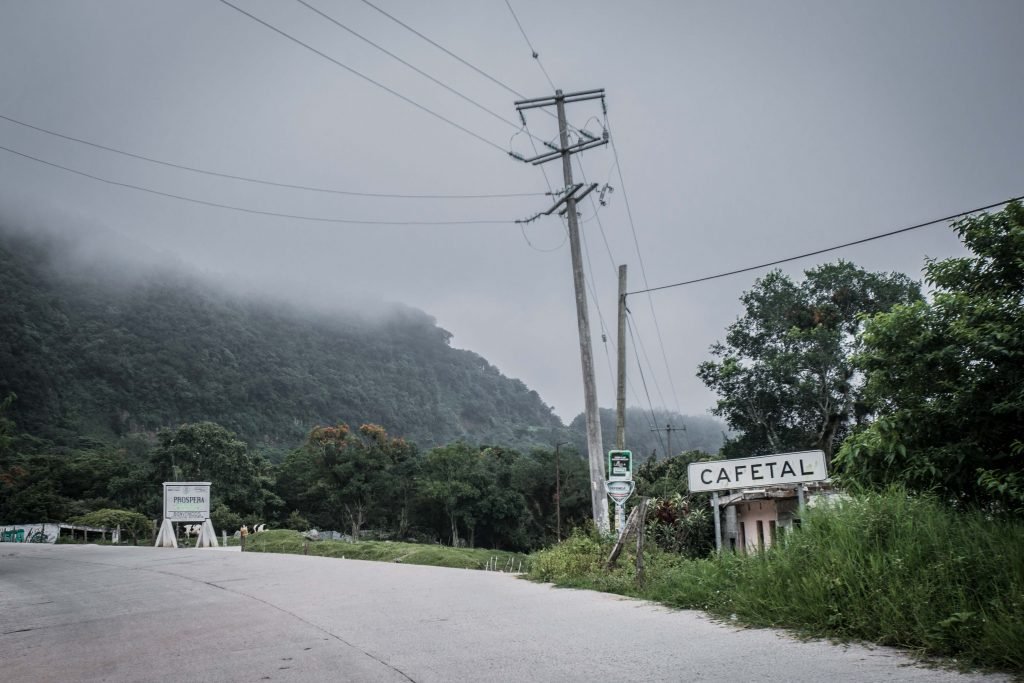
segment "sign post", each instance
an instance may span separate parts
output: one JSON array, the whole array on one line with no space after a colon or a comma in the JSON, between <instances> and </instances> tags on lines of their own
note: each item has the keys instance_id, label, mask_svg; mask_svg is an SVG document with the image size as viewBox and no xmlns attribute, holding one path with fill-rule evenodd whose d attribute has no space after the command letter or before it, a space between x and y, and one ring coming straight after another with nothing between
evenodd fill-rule
<instances>
[{"instance_id":1,"label":"sign post","mask_svg":"<svg viewBox=\"0 0 1024 683\"><path fill-rule=\"evenodd\" d=\"M608 452L607 471L609 480L624 480L631 481L633 478L633 460L631 451L625 450L613 450Z\"/></svg>"},{"instance_id":2,"label":"sign post","mask_svg":"<svg viewBox=\"0 0 1024 683\"><path fill-rule=\"evenodd\" d=\"M632 494L635 488L635 484L633 480L633 462L631 450L610 450L608 454L607 466L608 478L606 482L606 491L615 503L616 507L616 527L619 537L623 533L625 524L624 503Z\"/></svg>"},{"instance_id":3,"label":"sign post","mask_svg":"<svg viewBox=\"0 0 1024 683\"><path fill-rule=\"evenodd\" d=\"M164 491L163 522L156 541L156 547L177 547L176 536L173 529L173 522L200 522L201 526L195 547L217 547L218 543L210 518L210 482L163 482Z\"/></svg>"},{"instance_id":4,"label":"sign post","mask_svg":"<svg viewBox=\"0 0 1024 683\"><path fill-rule=\"evenodd\" d=\"M819 450L779 454L746 458L690 463L688 467L688 483L690 492L712 492L712 502L717 550L722 551L718 491L795 484L797 488L799 507L802 512L804 504L803 483L826 480L828 476L824 453Z\"/></svg>"}]
</instances>

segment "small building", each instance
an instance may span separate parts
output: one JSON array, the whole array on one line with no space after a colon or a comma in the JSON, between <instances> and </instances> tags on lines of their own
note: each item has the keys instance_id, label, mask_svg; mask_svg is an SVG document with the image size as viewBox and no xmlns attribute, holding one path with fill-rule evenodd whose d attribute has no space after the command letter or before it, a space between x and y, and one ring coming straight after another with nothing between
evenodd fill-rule
<instances>
[{"instance_id":1,"label":"small building","mask_svg":"<svg viewBox=\"0 0 1024 683\"><path fill-rule=\"evenodd\" d=\"M784 531L800 524L799 495L797 485L761 487L732 491L718 498L722 517L722 548L747 553L755 552L771 547ZM830 484L826 481L802 484L806 503L810 506L814 498L834 495Z\"/></svg>"}]
</instances>

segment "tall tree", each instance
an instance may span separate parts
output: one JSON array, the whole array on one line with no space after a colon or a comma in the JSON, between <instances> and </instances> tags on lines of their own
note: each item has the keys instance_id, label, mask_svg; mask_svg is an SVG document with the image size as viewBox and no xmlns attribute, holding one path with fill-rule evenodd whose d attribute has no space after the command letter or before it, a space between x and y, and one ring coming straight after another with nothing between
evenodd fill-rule
<instances>
[{"instance_id":1,"label":"tall tree","mask_svg":"<svg viewBox=\"0 0 1024 683\"><path fill-rule=\"evenodd\" d=\"M273 493L270 464L262 456L250 452L246 444L222 426L211 422L180 425L176 430L161 430L158 434L158 444L152 455L152 463L157 481L211 481L211 497L234 512L247 516L264 517L280 504L280 499Z\"/></svg>"},{"instance_id":2,"label":"tall tree","mask_svg":"<svg viewBox=\"0 0 1024 683\"><path fill-rule=\"evenodd\" d=\"M346 424L335 427L317 427L311 431L305 449L311 454L318 480L312 483L328 505L335 510L343 510L354 540L359 540L361 529L367 524L383 525L392 517L407 518L407 514L396 511L405 509L408 498L404 490L412 484L403 480L407 463L415 457L415 447L403 439L390 437L382 427L370 424L362 425L356 433L352 433Z\"/></svg>"},{"instance_id":3,"label":"tall tree","mask_svg":"<svg viewBox=\"0 0 1024 683\"><path fill-rule=\"evenodd\" d=\"M462 545L463 538L460 534L460 525L465 531L474 528L476 523L475 508L482 497L485 483L481 451L463 442L457 443L433 449L425 457L418 489L423 499L429 503L442 508L450 531L451 545L456 546Z\"/></svg>"},{"instance_id":4,"label":"tall tree","mask_svg":"<svg viewBox=\"0 0 1024 683\"><path fill-rule=\"evenodd\" d=\"M720 396L714 412L741 434L727 443L724 452L731 457L809 448L822 449L828 460L856 418L863 417L858 408L861 384L850 359L862 316L889 310L893 305L920 300L919 286L903 274L870 273L844 260L807 270L803 281L797 283L780 271L771 272L740 297L746 312L728 328L725 342L712 345L711 352L717 359L700 365L697 375Z\"/></svg>"},{"instance_id":5,"label":"tall tree","mask_svg":"<svg viewBox=\"0 0 1024 683\"><path fill-rule=\"evenodd\" d=\"M881 417L852 436L844 445L838 459L848 479L871 485L899 482L913 489L936 489L959 501L987 501L1001 508L1024 510L1024 221L1024 206L1013 202L999 212L964 218L953 226L972 255L926 263L926 281L935 288L930 301L917 301L872 318L866 326L858 362L867 375L866 398Z\"/></svg>"}]
</instances>

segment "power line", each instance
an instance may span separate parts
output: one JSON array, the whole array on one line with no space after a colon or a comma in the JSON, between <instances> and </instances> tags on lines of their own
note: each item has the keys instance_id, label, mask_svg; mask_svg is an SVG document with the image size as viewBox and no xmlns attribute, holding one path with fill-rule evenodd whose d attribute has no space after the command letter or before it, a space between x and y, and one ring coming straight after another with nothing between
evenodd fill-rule
<instances>
[{"instance_id":1,"label":"power line","mask_svg":"<svg viewBox=\"0 0 1024 683\"><path fill-rule=\"evenodd\" d=\"M765 263L694 279L626 293L629 295L657 291L665 289L689 285L765 268L853 246L942 223L1001 206L1024 199L1023 195L941 218L857 240Z\"/></svg>"},{"instance_id":2,"label":"power line","mask_svg":"<svg viewBox=\"0 0 1024 683\"><path fill-rule=\"evenodd\" d=\"M636 350L636 342L634 337L633 330L629 317L627 317L627 327L630 337L633 342L632 346L637 363L638 370L642 381L643 387L652 419L652 425L656 423L655 412L650 397L639 356ZM661 437L660 432L658 432L657 437L660 444L664 449L665 445Z\"/></svg>"},{"instance_id":3,"label":"power line","mask_svg":"<svg viewBox=\"0 0 1024 683\"><path fill-rule=\"evenodd\" d=\"M503 88L507 91L521 99L525 99L525 95L517 91L495 77L487 73L466 60L460 57L449 50L423 34L367 0L361 0L362 2L432 45L443 52L484 77Z\"/></svg>"},{"instance_id":4,"label":"power line","mask_svg":"<svg viewBox=\"0 0 1024 683\"><path fill-rule=\"evenodd\" d=\"M602 339L605 348L606 356L608 355L608 335L606 326L595 284L592 278L587 278L584 272L584 280L591 292L598 315ZM585 236L581 231L581 239L584 253L589 271L593 274L593 267L590 257L588 244ZM612 388L616 387L616 377L611 364L610 357L608 357L608 366ZM614 350L615 344L611 343Z\"/></svg>"},{"instance_id":5,"label":"power line","mask_svg":"<svg viewBox=\"0 0 1024 683\"><path fill-rule=\"evenodd\" d=\"M556 251L562 247L568 239L568 229L565 223L560 223L565 231L565 237L561 243L556 247L551 249L540 249L534 246L530 241L526 233L524 224L520 223L521 234L529 246L537 251L550 252ZM523 129L528 135L529 140L535 156L539 155L536 143L536 136L530 134L524 116L523 121ZM548 190L548 195L554 196L554 192L553 187L549 179L544 166L541 166L541 172Z\"/></svg>"},{"instance_id":6,"label":"power line","mask_svg":"<svg viewBox=\"0 0 1024 683\"><path fill-rule=\"evenodd\" d=\"M434 77L364 36L322 11L312 6L304 0L295 0L299 3L333 24L377 49L425 78L438 85L500 121L516 129L520 129L519 125L485 106L477 102L468 96Z\"/></svg>"},{"instance_id":7,"label":"power line","mask_svg":"<svg viewBox=\"0 0 1024 683\"><path fill-rule=\"evenodd\" d=\"M365 4L454 59L507 91L521 99L526 99L526 95L456 54L414 28L379 7L368 0L360 0ZM578 133L579 129L571 124L567 124L567 128ZM552 112L542 109L544 113L552 117L557 118ZM512 13L522 32L522 27L513 11ZM528 38L527 43L533 53L533 49ZM548 78L549 85L554 89L552 81ZM544 70L542 63L540 68ZM546 77L548 72L544 71Z\"/></svg>"},{"instance_id":8,"label":"power line","mask_svg":"<svg viewBox=\"0 0 1024 683\"><path fill-rule=\"evenodd\" d=\"M596 219L606 251L609 257L613 270L617 273L618 265L612 253L600 216L600 212L598 208L598 204L591 193L589 196L592 207L594 211L594 218ZM580 171L581 177L586 185L590 184L586 174L581 160L577 158L577 165Z\"/></svg>"},{"instance_id":9,"label":"power line","mask_svg":"<svg viewBox=\"0 0 1024 683\"><path fill-rule=\"evenodd\" d=\"M652 375L652 382L663 407L668 407L663 393L657 380L657 375L644 345L642 336L639 335L639 329L636 333L639 340L639 348L642 353L645 360ZM627 307L627 319L634 319L631 311Z\"/></svg>"},{"instance_id":10,"label":"power line","mask_svg":"<svg viewBox=\"0 0 1024 683\"><path fill-rule=\"evenodd\" d=\"M223 4L248 17L258 23L314 53L366 81L380 88L419 109L507 155L508 151L484 137L457 123L383 84L333 58L319 50L265 21L249 13L226 0L218 0Z\"/></svg>"},{"instance_id":11,"label":"power line","mask_svg":"<svg viewBox=\"0 0 1024 683\"><path fill-rule=\"evenodd\" d=\"M539 54L533 46L511 4L509 0L505 0L505 3L513 17L531 52L533 58L537 63L548 82L552 90L557 90L547 71L540 60Z\"/></svg>"},{"instance_id":12,"label":"power line","mask_svg":"<svg viewBox=\"0 0 1024 683\"><path fill-rule=\"evenodd\" d=\"M469 220L447 221L413 221L369 220L307 216L267 211L209 201L175 194L109 179L48 161L0 145L0 150L49 166L71 173L104 183L187 202L246 213L306 221L364 225L413 225L432 226L482 224L513 224L512 220Z\"/></svg>"},{"instance_id":13,"label":"power line","mask_svg":"<svg viewBox=\"0 0 1024 683\"><path fill-rule=\"evenodd\" d=\"M336 189L274 181L209 170L163 160L108 146L48 129L0 114L0 119L46 134L128 157L181 170L217 177L277 187L338 195L396 199L481 199L544 196L543 192L527 193L457 194L421 194L375 193Z\"/></svg>"},{"instance_id":14,"label":"power line","mask_svg":"<svg viewBox=\"0 0 1024 683\"><path fill-rule=\"evenodd\" d=\"M649 287L645 266L640 247L626 187L614 137L609 135L614 160L624 201L643 280L645 287ZM681 414L680 406L671 369L667 357L665 346L653 302L653 298L648 295L648 301L662 356L677 412ZM610 131L607 114L605 112L605 124Z\"/></svg>"}]
</instances>

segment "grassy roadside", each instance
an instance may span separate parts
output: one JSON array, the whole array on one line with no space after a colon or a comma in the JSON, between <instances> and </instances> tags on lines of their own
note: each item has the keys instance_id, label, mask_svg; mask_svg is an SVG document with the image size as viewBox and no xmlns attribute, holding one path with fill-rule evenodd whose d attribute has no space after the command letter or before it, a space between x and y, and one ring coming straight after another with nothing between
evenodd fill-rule
<instances>
[{"instance_id":1,"label":"grassy roadside","mask_svg":"<svg viewBox=\"0 0 1024 683\"><path fill-rule=\"evenodd\" d=\"M589 588L645 598L671 606L699 609L749 625L783 627L808 636L860 640L906 648L923 654L952 658L964 664L1024 674L1024 525L1019 521L991 519L978 512L953 512L933 499L891 491L884 494L867 494L830 509L809 510L804 528L790 533L783 542L768 552L751 556L725 555L702 560L686 560L656 551L644 556L647 568L645 585L637 586L630 556L621 559L620 568L608 573L602 569L609 545L594 536L578 535L554 548L534 554L529 577L565 586Z\"/></svg>"},{"instance_id":2,"label":"grassy roadside","mask_svg":"<svg viewBox=\"0 0 1024 683\"><path fill-rule=\"evenodd\" d=\"M245 551L311 555L330 557L470 569L486 569L489 562L500 571L510 567L510 571L529 570L529 558L522 554L475 548L454 548L445 546L385 541L361 541L357 543L330 540L308 541L299 532L287 530L274 530L249 535L246 542ZM238 545L238 539L229 539L229 545Z\"/></svg>"}]
</instances>

